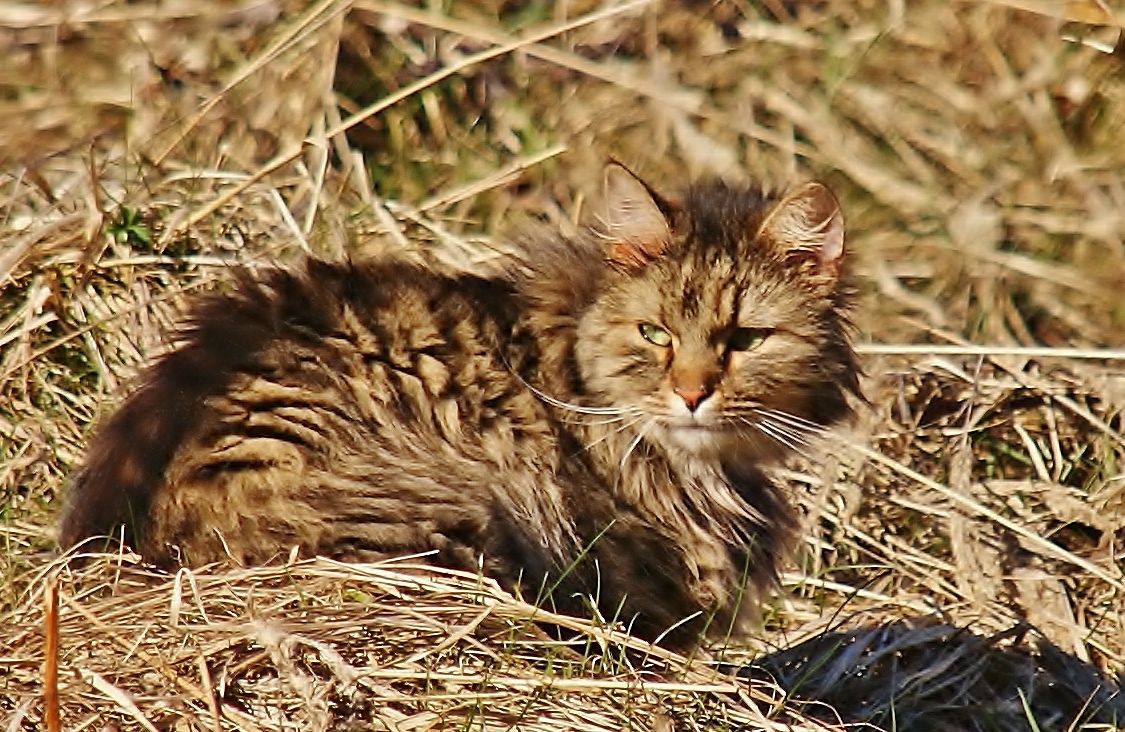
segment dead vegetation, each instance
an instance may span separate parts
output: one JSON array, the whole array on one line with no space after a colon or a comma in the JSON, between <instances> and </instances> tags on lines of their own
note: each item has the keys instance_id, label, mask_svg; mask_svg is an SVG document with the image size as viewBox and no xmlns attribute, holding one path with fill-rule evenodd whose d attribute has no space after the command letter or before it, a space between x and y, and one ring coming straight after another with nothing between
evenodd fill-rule
<instances>
[{"instance_id":1,"label":"dead vegetation","mask_svg":"<svg viewBox=\"0 0 1125 732\"><path fill-rule=\"evenodd\" d=\"M43 728L47 586L57 581L61 727L188 729L824 729L862 720L887 730L1113 729L1125 723L1120 681L1125 665L1125 437L1125 298L1125 64L1117 44L1122 22L1095 2L809 2L455 3L441 11L372 0L0 4L0 511L5 551L0 559L0 718L9 730ZM669 188L689 174L755 175L777 183L815 176L830 182L845 202L862 299L859 326L871 405L850 434L832 437L828 457L786 471L807 518L807 540L754 648L716 649L689 661L638 644L597 622L549 617L472 576L314 561L261 569L215 568L170 577L152 573L128 557L102 557L79 569L53 562L52 521L68 473L81 458L85 435L155 353L184 298L223 279L228 265L282 262L306 252L335 258L393 246L468 269L502 255L496 234L525 218L574 225L609 154Z\"/></svg>"}]
</instances>

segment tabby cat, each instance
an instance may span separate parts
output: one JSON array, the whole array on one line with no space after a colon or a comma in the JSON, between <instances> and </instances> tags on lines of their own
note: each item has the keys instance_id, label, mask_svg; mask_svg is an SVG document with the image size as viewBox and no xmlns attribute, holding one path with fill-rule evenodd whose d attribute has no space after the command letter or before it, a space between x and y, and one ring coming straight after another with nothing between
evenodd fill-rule
<instances>
[{"instance_id":1,"label":"tabby cat","mask_svg":"<svg viewBox=\"0 0 1125 732\"><path fill-rule=\"evenodd\" d=\"M554 608L588 616L593 602L604 617L623 619L639 635L683 648L704 635L743 630L794 538L797 515L766 471L820 429L845 417L858 390L858 367L848 337L843 221L837 201L826 187L812 182L781 196L716 181L698 183L676 200L662 198L626 169L613 163L605 172L605 208L598 222L577 236L534 235L504 277L448 276L406 261L306 262L301 268L238 274L228 291L197 300L176 347L143 375L139 387L93 437L85 464L74 479L59 531L63 548L117 533L149 560L167 567L222 559L256 564L299 551L360 560L426 552L431 563L482 572L532 600L549 587Z\"/></svg>"}]
</instances>

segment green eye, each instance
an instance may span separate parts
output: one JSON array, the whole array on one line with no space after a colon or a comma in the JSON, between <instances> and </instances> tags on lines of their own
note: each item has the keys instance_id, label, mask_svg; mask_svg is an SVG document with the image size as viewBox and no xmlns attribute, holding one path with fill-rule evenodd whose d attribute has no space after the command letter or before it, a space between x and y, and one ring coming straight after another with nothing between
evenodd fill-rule
<instances>
[{"instance_id":1,"label":"green eye","mask_svg":"<svg viewBox=\"0 0 1125 732\"><path fill-rule=\"evenodd\" d=\"M672 338L669 332L661 328L651 324L644 323L639 325L639 329L642 336L648 341L658 346L665 347L670 346Z\"/></svg>"},{"instance_id":2,"label":"green eye","mask_svg":"<svg viewBox=\"0 0 1125 732\"><path fill-rule=\"evenodd\" d=\"M762 328L737 328L728 340L728 348L732 351L749 351L758 348L770 333L770 329Z\"/></svg>"}]
</instances>

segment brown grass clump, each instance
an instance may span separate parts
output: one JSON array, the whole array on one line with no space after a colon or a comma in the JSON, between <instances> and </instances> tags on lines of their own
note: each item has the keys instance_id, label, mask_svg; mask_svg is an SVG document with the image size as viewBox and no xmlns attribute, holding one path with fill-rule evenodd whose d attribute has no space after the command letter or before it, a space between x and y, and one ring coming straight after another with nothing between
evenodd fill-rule
<instances>
[{"instance_id":1,"label":"brown grass clump","mask_svg":"<svg viewBox=\"0 0 1125 732\"><path fill-rule=\"evenodd\" d=\"M443 10L372 0L281 0L65 3L0 3L0 532L0 723L12 731L50 725L49 680L56 670L61 727L176 729L831 729L861 721L886 730L1098 730L1125 726L1125 473L1125 299L1125 71L1120 18L1096 2L808 2L454 3ZM785 473L806 516L806 541L756 643L679 658L636 642L603 622L552 617L477 578L396 564L348 566L315 559L260 569L212 567L168 577L125 555L68 567L54 558L52 526L67 475L80 460L88 431L119 399L140 367L167 346L163 338L187 297L222 280L228 267L407 248L444 266L472 270L504 254L494 235L526 218L573 226L610 154L670 189L689 174L753 175L778 184L813 176L827 180L844 200L862 297L859 327L871 405L850 433L828 436L827 459L794 460ZM50 620L49 588L58 588L57 622Z\"/></svg>"}]
</instances>

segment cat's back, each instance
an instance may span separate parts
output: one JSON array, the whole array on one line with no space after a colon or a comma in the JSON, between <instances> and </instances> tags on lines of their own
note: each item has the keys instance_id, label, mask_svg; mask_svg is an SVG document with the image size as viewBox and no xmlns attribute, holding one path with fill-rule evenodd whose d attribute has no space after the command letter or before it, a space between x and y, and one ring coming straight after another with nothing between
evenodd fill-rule
<instances>
[{"instance_id":1,"label":"cat's back","mask_svg":"<svg viewBox=\"0 0 1125 732\"><path fill-rule=\"evenodd\" d=\"M124 528L124 538L153 560L203 562L230 555L239 560L260 561L292 546L336 554L388 546L399 552L436 549L452 552L478 544L494 518L487 483L507 463L543 453L550 436L539 404L512 368L531 356L512 336L519 310L512 289L504 280L439 274L421 266L397 261L329 263L312 260L299 268L238 273L228 291L197 300L175 347L146 373L139 387L93 438L86 463L74 480L59 539L65 547Z\"/></svg>"}]
</instances>

